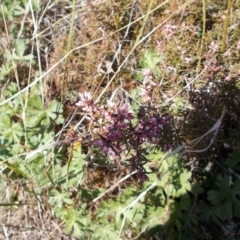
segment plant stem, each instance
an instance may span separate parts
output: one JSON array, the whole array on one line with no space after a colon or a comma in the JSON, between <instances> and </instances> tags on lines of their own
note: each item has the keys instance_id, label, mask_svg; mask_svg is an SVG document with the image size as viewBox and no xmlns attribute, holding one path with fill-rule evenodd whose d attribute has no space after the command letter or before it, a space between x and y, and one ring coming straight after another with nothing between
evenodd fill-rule
<instances>
[{"instance_id":1,"label":"plant stem","mask_svg":"<svg viewBox=\"0 0 240 240\"><path fill-rule=\"evenodd\" d=\"M232 6L233 0L228 0L227 13L225 18L223 30L222 35L222 41L221 48L221 52L224 52L225 50L225 45L226 41L227 31L229 20L230 11Z\"/></svg>"},{"instance_id":2,"label":"plant stem","mask_svg":"<svg viewBox=\"0 0 240 240\"><path fill-rule=\"evenodd\" d=\"M206 9L205 0L203 0L202 3L203 3L202 8L202 20L203 24L202 25L202 34L200 48L198 54L198 62L196 72L196 74L198 74L200 70L201 62L202 55L204 42L205 35L206 29Z\"/></svg>"},{"instance_id":3,"label":"plant stem","mask_svg":"<svg viewBox=\"0 0 240 240\"><path fill-rule=\"evenodd\" d=\"M72 11L71 22L69 32L68 38L67 53L70 52L72 44L73 34L75 18L76 6L76 0L73 0L72 5ZM66 68L69 57L69 54L68 57L65 59L64 64L64 72L62 80L61 93L61 102L63 102L64 85L65 81L66 73Z\"/></svg>"}]
</instances>

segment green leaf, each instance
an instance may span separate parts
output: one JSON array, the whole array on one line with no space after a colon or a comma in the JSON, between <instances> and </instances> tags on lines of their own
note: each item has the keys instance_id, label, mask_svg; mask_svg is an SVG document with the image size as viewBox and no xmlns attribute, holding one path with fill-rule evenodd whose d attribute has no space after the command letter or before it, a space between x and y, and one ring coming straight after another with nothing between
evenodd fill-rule
<instances>
[{"instance_id":1,"label":"green leaf","mask_svg":"<svg viewBox=\"0 0 240 240\"><path fill-rule=\"evenodd\" d=\"M91 239L96 240L109 240L118 239L118 231L115 230L112 224L105 224L103 228L103 226L96 226L96 225L92 227L93 234L91 235Z\"/></svg>"},{"instance_id":2,"label":"green leaf","mask_svg":"<svg viewBox=\"0 0 240 240\"><path fill-rule=\"evenodd\" d=\"M6 76L8 76L10 72L11 72L13 68L12 69L12 64L9 62L4 63L6 64L2 64L2 66L0 68L0 80L4 80Z\"/></svg>"},{"instance_id":3,"label":"green leaf","mask_svg":"<svg viewBox=\"0 0 240 240\"><path fill-rule=\"evenodd\" d=\"M2 139L6 138L9 142L13 142L14 141L15 143L19 143L24 131L23 128L23 126L21 122L11 123L10 117L5 114L2 115L0 115L0 125L1 137Z\"/></svg>"},{"instance_id":4,"label":"green leaf","mask_svg":"<svg viewBox=\"0 0 240 240\"><path fill-rule=\"evenodd\" d=\"M171 180L169 180L171 176L171 175L170 171L165 171L167 172L162 172L163 174L162 173L160 181L158 181L158 186L163 187L161 188L165 189L165 187L169 182Z\"/></svg>"},{"instance_id":5,"label":"green leaf","mask_svg":"<svg viewBox=\"0 0 240 240\"><path fill-rule=\"evenodd\" d=\"M61 208L63 203L72 204L72 200L70 198L68 193L66 192L62 192L58 191L55 189L54 189L50 192L51 196L49 200L49 203L55 206L55 207L59 207Z\"/></svg>"},{"instance_id":6,"label":"green leaf","mask_svg":"<svg viewBox=\"0 0 240 240\"><path fill-rule=\"evenodd\" d=\"M17 163L13 164L10 163L5 161L1 161L1 163L5 165L14 172L19 175L25 178L26 179L31 180L27 174L23 171L22 171L20 167Z\"/></svg>"},{"instance_id":7,"label":"green leaf","mask_svg":"<svg viewBox=\"0 0 240 240\"><path fill-rule=\"evenodd\" d=\"M21 58L24 56L24 53L27 48L26 43L21 39L17 39L13 45L14 49L15 48L16 53L20 59Z\"/></svg>"},{"instance_id":8,"label":"green leaf","mask_svg":"<svg viewBox=\"0 0 240 240\"><path fill-rule=\"evenodd\" d=\"M101 207L97 212L96 216L97 216L99 220L108 222L108 220L107 220L109 216L115 216L116 222L121 221L121 214L124 209L125 209L126 205L124 203L124 205L119 202L116 202L111 199L109 201L101 203Z\"/></svg>"},{"instance_id":9,"label":"green leaf","mask_svg":"<svg viewBox=\"0 0 240 240\"><path fill-rule=\"evenodd\" d=\"M80 239L85 238L90 235L93 235L93 231L90 228L91 222L89 216L87 216L84 209L85 209L85 206L82 206L81 209L63 208L56 208L56 213L58 217L65 221L65 231L68 233L72 232L73 236L74 236Z\"/></svg>"},{"instance_id":10,"label":"green leaf","mask_svg":"<svg viewBox=\"0 0 240 240\"><path fill-rule=\"evenodd\" d=\"M52 100L50 104L46 110L46 113L47 117L48 117L53 120L56 124L62 124L64 121L64 119L62 115L63 111L63 105L55 100Z\"/></svg>"},{"instance_id":11,"label":"green leaf","mask_svg":"<svg viewBox=\"0 0 240 240\"><path fill-rule=\"evenodd\" d=\"M148 229L150 229L155 227L159 225L162 225L166 223L169 217L166 212L166 209L161 207L148 206L148 214L147 216L144 220L144 222L141 227L141 232L145 232Z\"/></svg>"},{"instance_id":12,"label":"green leaf","mask_svg":"<svg viewBox=\"0 0 240 240\"><path fill-rule=\"evenodd\" d=\"M141 64L142 67L146 69L150 69L152 72L155 77L159 72L160 70L157 66L157 64L163 59L159 56L161 55L155 50L151 50L153 51L145 51L143 58L140 64Z\"/></svg>"},{"instance_id":13,"label":"green leaf","mask_svg":"<svg viewBox=\"0 0 240 240\"><path fill-rule=\"evenodd\" d=\"M190 171L184 170L183 171L180 175L180 183L183 187L187 182L188 184L188 182L190 179L192 175L192 173Z\"/></svg>"},{"instance_id":14,"label":"green leaf","mask_svg":"<svg viewBox=\"0 0 240 240\"><path fill-rule=\"evenodd\" d=\"M220 202L224 200L231 192L231 189L229 185L229 180L227 175L221 176L223 175L218 175L216 184L219 188L219 190L210 190L208 193L208 197L207 197L210 202L214 205L220 204Z\"/></svg>"},{"instance_id":15,"label":"green leaf","mask_svg":"<svg viewBox=\"0 0 240 240\"><path fill-rule=\"evenodd\" d=\"M11 141L11 140L17 143L19 143L21 139L21 138L23 135L24 131L22 123L13 123L10 128L6 131L5 130L4 136Z\"/></svg>"},{"instance_id":16,"label":"green leaf","mask_svg":"<svg viewBox=\"0 0 240 240\"><path fill-rule=\"evenodd\" d=\"M53 120L56 124L60 124L64 122L64 119L62 115L63 111L63 107L61 103L60 103L55 100L54 99L46 109L43 105L40 97L30 97L28 103L28 109L27 114L28 112L28 119L27 117L28 122L28 126L33 127L38 126L36 125L40 124L44 126L49 126L50 124L50 120Z\"/></svg>"},{"instance_id":17,"label":"green leaf","mask_svg":"<svg viewBox=\"0 0 240 240\"><path fill-rule=\"evenodd\" d=\"M182 231L182 222L178 219L176 219L175 223L178 231Z\"/></svg>"},{"instance_id":18,"label":"green leaf","mask_svg":"<svg viewBox=\"0 0 240 240\"><path fill-rule=\"evenodd\" d=\"M198 203L197 209L199 213L199 217L197 218L201 221L204 221L208 223L214 222L215 223L219 225L221 225L221 222L217 216L216 213L218 210L219 206L213 205L215 206L210 206L204 203L200 203L199 205Z\"/></svg>"},{"instance_id":19,"label":"green leaf","mask_svg":"<svg viewBox=\"0 0 240 240\"><path fill-rule=\"evenodd\" d=\"M154 162L159 161L163 158L164 154L162 151L158 151L154 152L153 151L148 155L148 159Z\"/></svg>"},{"instance_id":20,"label":"green leaf","mask_svg":"<svg viewBox=\"0 0 240 240\"><path fill-rule=\"evenodd\" d=\"M164 206L167 204L167 196L165 195L164 188L162 187L157 187L155 192L153 194L153 201L155 201L160 204L157 205Z\"/></svg>"},{"instance_id":21,"label":"green leaf","mask_svg":"<svg viewBox=\"0 0 240 240\"><path fill-rule=\"evenodd\" d=\"M225 220L231 220L233 216L232 201L226 201L224 202L218 206L218 207L215 212L215 213L220 219Z\"/></svg>"},{"instance_id":22,"label":"green leaf","mask_svg":"<svg viewBox=\"0 0 240 240\"><path fill-rule=\"evenodd\" d=\"M67 171L72 173L77 174L81 171L83 171L83 167L85 164L84 160L85 156L82 151L81 145L78 145L80 146L75 149L76 148L71 148L70 150L72 154L72 158L68 161L67 167Z\"/></svg>"},{"instance_id":23,"label":"green leaf","mask_svg":"<svg viewBox=\"0 0 240 240\"><path fill-rule=\"evenodd\" d=\"M229 154L227 160L226 159L225 164L231 168L233 168L237 166L238 164L239 166L240 160L240 151L238 150L234 150L233 152Z\"/></svg>"},{"instance_id":24,"label":"green leaf","mask_svg":"<svg viewBox=\"0 0 240 240\"><path fill-rule=\"evenodd\" d=\"M191 192L196 195L196 194L200 194L204 192L204 190L200 183L195 183L192 185L192 189Z\"/></svg>"},{"instance_id":25,"label":"green leaf","mask_svg":"<svg viewBox=\"0 0 240 240\"><path fill-rule=\"evenodd\" d=\"M216 206L214 214L219 217L222 220L227 220L232 219L233 216L240 216L240 209L239 211L240 203L239 197L240 195L240 181L238 180L232 183L227 175L219 175L217 178L216 186L219 188L216 190L210 190L208 193L208 199L214 207L215 206Z\"/></svg>"},{"instance_id":26,"label":"green leaf","mask_svg":"<svg viewBox=\"0 0 240 240\"><path fill-rule=\"evenodd\" d=\"M132 208L122 214L125 216L127 224L128 223L130 223L133 228L136 228L138 224L138 223L142 221L144 217L144 211L145 207L144 204L142 204L138 202L138 203L135 204Z\"/></svg>"},{"instance_id":27,"label":"green leaf","mask_svg":"<svg viewBox=\"0 0 240 240\"><path fill-rule=\"evenodd\" d=\"M189 194L184 194L184 195L180 197L180 201L179 202L172 200L171 205L171 211L172 213L171 218L180 219L184 220L183 216L184 218L183 212L186 213L188 213L191 206L190 198Z\"/></svg>"},{"instance_id":28,"label":"green leaf","mask_svg":"<svg viewBox=\"0 0 240 240\"><path fill-rule=\"evenodd\" d=\"M18 88L17 83L13 82L12 82L8 84L6 89L3 91L3 95L7 98L10 97L14 94L18 92ZM9 106L10 104L11 108L14 102L14 106L16 102L15 100L12 102L5 105Z\"/></svg>"},{"instance_id":29,"label":"green leaf","mask_svg":"<svg viewBox=\"0 0 240 240\"><path fill-rule=\"evenodd\" d=\"M64 217L66 221L65 230L68 234L69 233L73 230L71 229L80 228L83 226L80 221L80 219L78 219L78 215L76 211L73 209L65 209L65 214L64 214L65 216Z\"/></svg>"},{"instance_id":30,"label":"green leaf","mask_svg":"<svg viewBox=\"0 0 240 240\"><path fill-rule=\"evenodd\" d=\"M25 6L23 9L22 5L26 6L27 2L24 0L15 0L7 1L9 0L4 0L2 4L3 5L3 9L4 15L8 20L12 21L14 16L17 16L22 15L26 13L26 11ZM1 12L0 15L2 15Z\"/></svg>"},{"instance_id":31,"label":"green leaf","mask_svg":"<svg viewBox=\"0 0 240 240\"><path fill-rule=\"evenodd\" d=\"M26 52L27 47L26 43L21 39L17 39L13 45L13 51L11 51L8 49L5 50L4 54L4 58L10 61L12 60L17 61L32 61L34 57L32 54L29 54L24 56L25 50Z\"/></svg>"},{"instance_id":32,"label":"green leaf","mask_svg":"<svg viewBox=\"0 0 240 240\"><path fill-rule=\"evenodd\" d=\"M24 14L26 14L26 9L21 7L20 5L17 5L14 10L14 15L16 16L20 16Z\"/></svg>"},{"instance_id":33,"label":"green leaf","mask_svg":"<svg viewBox=\"0 0 240 240\"><path fill-rule=\"evenodd\" d=\"M217 190L218 191L214 190L210 190L208 193L208 197L207 198L213 205L217 205L220 204L221 201L225 199L225 197L221 192Z\"/></svg>"},{"instance_id":34,"label":"green leaf","mask_svg":"<svg viewBox=\"0 0 240 240\"><path fill-rule=\"evenodd\" d=\"M10 127L11 125L9 116L5 114L1 114L3 115L0 115L0 130L5 130L5 129Z\"/></svg>"}]
</instances>

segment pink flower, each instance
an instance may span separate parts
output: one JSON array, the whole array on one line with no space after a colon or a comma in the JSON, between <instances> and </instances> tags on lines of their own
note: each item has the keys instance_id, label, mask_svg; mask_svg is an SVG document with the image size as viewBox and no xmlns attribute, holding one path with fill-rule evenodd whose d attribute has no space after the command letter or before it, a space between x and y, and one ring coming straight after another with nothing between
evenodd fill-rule
<instances>
[{"instance_id":1,"label":"pink flower","mask_svg":"<svg viewBox=\"0 0 240 240\"><path fill-rule=\"evenodd\" d=\"M101 111L101 109L93 102L91 94L89 92L85 92L83 93L79 93L79 100L76 104L77 106L82 108L82 110L87 114L86 119L88 119L90 122L91 125L96 117L96 113L100 113Z\"/></svg>"},{"instance_id":2,"label":"pink flower","mask_svg":"<svg viewBox=\"0 0 240 240\"><path fill-rule=\"evenodd\" d=\"M169 37L175 34L177 29L176 25L168 24L167 23L164 27L164 33Z\"/></svg>"},{"instance_id":3,"label":"pink flower","mask_svg":"<svg viewBox=\"0 0 240 240\"><path fill-rule=\"evenodd\" d=\"M111 123L115 122L114 121L112 114L107 111L103 110L101 112L102 117L108 122Z\"/></svg>"},{"instance_id":4,"label":"pink flower","mask_svg":"<svg viewBox=\"0 0 240 240\"><path fill-rule=\"evenodd\" d=\"M172 145L170 143L166 143L163 148L164 153L165 152L171 149L173 149Z\"/></svg>"},{"instance_id":5,"label":"pink flower","mask_svg":"<svg viewBox=\"0 0 240 240\"><path fill-rule=\"evenodd\" d=\"M159 53L163 54L163 41L161 40L157 40L157 49Z\"/></svg>"},{"instance_id":6,"label":"pink flower","mask_svg":"<svg viewBox=\"0 0 240 240\"><path fill-rule=\"evenodd\" d=\"M90 102L92 101L92 97L90 93L88 92L80 93L79 91L79 95L80 99L78 103L75 104L80 107L81 107L85 105L85 104Z\"/></svg>"},{"instance_id":7,"label":"pink flower","mask_svg":"<svg viewBox=\"0 0 240 240\"><path fill-rule=\"evenodd\" d=\"M140 87L140 94L142 97L143 102L147 102L151 100L150 93L148 90L142 87Z\"/></svg>"},{"instance_id":8,"label":"pink flower","mask_svg":"<svg viewBox=\"0 0 240 240\"><path fill-rule=\"evenodd\" d=\"M107 100L107 103L110 107L115 108L116 106L117 105L110 100Z\"/></svg>"},{"instance_id":9,"label":"pink flower","mask_svg":"<svg viewBox=\"0 0 240 240\"><path fill-rule=\"evenodd\" d=\"M117 115L118 113L117 119L121 121L126 120L130 120L134 118L132 112L128 110L129 106L130 105L126 103L122 105L119 109Z\"/></svg>"},{"instance_id":10,"label":"pink flower","mask_svg":"<svg viewBox=\"0 0 240 240\"><path fill-rule=\"evenodd\" d=\"M229 74L228 76L223 79L228 82L231 81L231 76Z\"/></svg>"},{"instance_id":11,"label":"pink flower","mask_svg":"<svg viewBox=\"0 0 240 240\"><path fill-rule=\"evenodd\" d=\"M148 89L152 89L152 87L158 85L152 80L153 78L152 71L149 69L144 69L143 68L142 73L144 77L143 82L142 81L143 88Z\"/></svg>"},{"instance_id":12,"label":"pink flower","mask_svg":"<svg viewBox=\"0 0 240 240\"><path fill-rule=\"evenodd\" d=\"M97 147L101 149L103 153L104 153L107 157L108 153L110 147L108 142L104 139L99 139L92 141L92 145Z\"/></svg>"},{"instance_id":13,"label":"pink flower","mask_svg":"<svg viewBox=\"0 0 240 240\"><path fill-rule=\"evenodd\" d=\"M222 55L225 57L226 57L230 58L231 56L231 49L229 49Z\"/></svg>"},{"instance_id":14,"label":"pink flower","mask_svg":"<svg viewBox=\"0 0 240 240\"><path fill-rule=\"evenodd\" d=\"M225 149L230 149L230 145L227 143L225 143L223 144Z\"/></svg>"},{"instance_id":15,"label":"pink flower","mask_svg":"<svg viewBox=\"0 0 240 240\"><path fill-rule=\"evenodd\" d=\"M234 121L238 121L238 116L235 114L234 113L231 117L231 120Z\"/></svg>"},{"instance_id":16,"label":"pink flower","mask_svg":"<svg viewBox=\"0 0 240 240\"><path fill-rule=\"evenodd\" d=\"M184 63L189 64L193 62L193 58L184 57L182 54L181 59L182 61L183 59Z\"/></svg>"},{"instance_id":17,"label":"pink flower","mask_svg":"<svg viewBox=\"0 0 240 240\"><path fill-rule=\"evenodd\" d=\"M213 51L213 52L217 52L219 48L219 44L218 46L214 41L212 41L209 47L209 49Z\"/></svg>"},{"instance_id":18,"label":"pink flower","mask_svg":"<svg viewBox=\"0 0 240 240\"><path fill-rule=\"evenodd\" d=\"M143 69L142 72L143 76L148 78L152 78L152 73L151 69Z\"/></svg>"}]
</instances>

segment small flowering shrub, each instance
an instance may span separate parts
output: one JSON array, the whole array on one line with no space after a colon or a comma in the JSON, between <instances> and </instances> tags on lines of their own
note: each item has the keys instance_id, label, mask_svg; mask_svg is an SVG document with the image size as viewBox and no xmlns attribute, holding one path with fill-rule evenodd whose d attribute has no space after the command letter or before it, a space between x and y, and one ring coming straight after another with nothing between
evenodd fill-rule
<instances>
[{"instance_id":1,"label":"small flowering shrub","mask_svg":"<svg viewBox=\"0 0 240 240\"><path fill-rule=\"evenodd\" d=\"M150 146L154 145L166 152L168 150L172 148L171 143L165 142L164 138L165 134L165 129L169 129L169 116L165 115L161 116L155 108L150 114L150 110L146 115L138 118L134 117L133 111L131 111L128 103L118 106L108 100L108 106L104 107L99 106L93 102L91 95L87 92L79 93L79 101L75 104L81 108L89 122L89 127L93 129L93 134L92 139L89 144L91 146L98 147L109 160L116 162L119 164L124 161L129 166L131 171L137 171L137 175L140 180L144 181L148 179L144 165L149 161L146 157L149 152Z\"/></svg>"}]
</instances>

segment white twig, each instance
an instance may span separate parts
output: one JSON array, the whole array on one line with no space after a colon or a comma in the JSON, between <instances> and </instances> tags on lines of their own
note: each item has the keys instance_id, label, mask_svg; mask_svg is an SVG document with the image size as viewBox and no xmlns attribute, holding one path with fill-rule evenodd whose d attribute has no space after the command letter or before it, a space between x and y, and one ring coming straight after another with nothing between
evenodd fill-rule
<instances>
[{"instance_id":1,"label":"white twig","mask_svg":"<svg viewBox=\"0 0 240 240\"><path fill-rule=\"evenodd\" d=\"M97 201L107 194L107 193L112 191L121 183L136 173L137 172L136 170L131 173L125 176L116 183L111 187L108 189L106 191L96 198L92 200L93 203Z\"/></svg>"},{"instance_id":2,"label":"white twig","mask_svg":"<svg viewBox=\"0 0 240 240\"><path fill-rule=\"evenodd\" d=\"M3 230L5 237L6 240L9 240L7 229L5 226L6 225L2 225Z\"/></svg>"},{"instance_id":3,"label":"white twig","mask_svg":"<svg viewBox=\"0 0 240 240\"><path fill-rule=\"evenodd\" d=\"M209 144L206 148L198 150L185 150L184 153L193 152L199 153L202 152L206 151L213 143L215 137L216 137L221 125L223 119L227 111L226 106L223 107L222 113L220 117L217 121L213 126L213 127L206 132L206 133L199 137L185 144L179 146L175 149L166 155L163 159L163 160L169 158L169 157L175 155L176 153L180 153L183 150L188 146L193 146L197 144L200 141L206 136L213 132L214 132L213 136L214 135Z\"/></svg>"},{"instance_id":4,"label":"white twig","mask_svg":"<svg viewBox=\"0 0 240 240\"><path fill-rule=\"evenodd\" d=\"M157 184L157 181L155 181L143 192L132 202L118 214L123 214L124 216L123 220L122 221L121 227L119 232L118 239L119 240L125 224L125 220L127 215L127 213L141 198L145 196L148 192L149 191L154 188Z\"/></svg>"}]
</instances>

